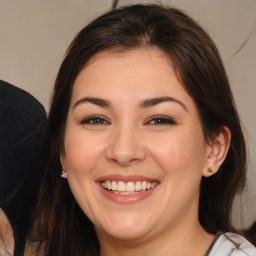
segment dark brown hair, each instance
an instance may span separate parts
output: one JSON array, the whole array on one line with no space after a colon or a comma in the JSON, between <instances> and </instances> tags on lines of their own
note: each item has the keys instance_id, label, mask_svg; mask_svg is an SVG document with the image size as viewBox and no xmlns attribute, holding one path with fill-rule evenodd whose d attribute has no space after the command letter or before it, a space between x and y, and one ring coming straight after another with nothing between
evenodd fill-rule
<instances>
[{"instance_id":1,"label":"dark brown hair","mask_svg":"<svg viewBox=\"0 0 256 256\"><path fill-rule=\"evenodd\" d=\"M230 221L230 213L234 196L244 187L246 166L246 153L244 139L229 83L219 54L213 42L204 30L195 22L181 11L174 8L168 8L157 5L133 5L108 12L95 20L81 30L72 43L60 68L55 85L49 115L45 140L46 151L49 159L45 176L42 183L35 219L31 234L31 240L38 243L37 250L48 256L56 255L99 255L99 243L92 224L77 204L70 190L67 181L60 178L61 165L59 160L60 154L63 150L63 138L65 130L65 125L71 97L73 83L79 73L90 58L100 51L120 51L143 47L157 47L170 58L185 89L194 100L200 115L205 138L209 139L217 133L221 127L226 126L230 129L232 136L230 149L224 162L219 171L210 178L202 178L199 208L199 221L206 231L212 233L219 231L234 231Z\"/></svg>"}]
</instances>

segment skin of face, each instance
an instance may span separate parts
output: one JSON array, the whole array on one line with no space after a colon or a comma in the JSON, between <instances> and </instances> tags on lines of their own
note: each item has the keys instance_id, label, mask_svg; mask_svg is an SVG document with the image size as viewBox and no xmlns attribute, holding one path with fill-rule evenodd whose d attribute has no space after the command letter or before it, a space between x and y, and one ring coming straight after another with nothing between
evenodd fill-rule
<instances>
[{"instance_id":1,"label":"skin of face","mask_svg":"<svg viewBox=\"0 0 256 256\"><path fill-rule=\"evenodd\" d=\"M61 156L61 163L67 170L67 179L73 194L81 208L93 223L101 244L110 239L118 241L151 241L158 238L167 239L171 237L177 240L183 238L189 234L195 234L195 230L202 230L198 220L198 207L200 183L202 175L206 174L209 167L214 167L212 159L214 148L207 144L203 134L198 111L193 100L183 88L175 73L172 63L160 50L152 48L148 49L142 48L124 52L102 52L93 57L85 66L76 79L74 85L67 119L64 142L65 151ZM145 199L131 198L121 201L109 199L99 182L110 176L114 180L145 179L154 181L158 184Z\"/></svg>"}]
</instances>

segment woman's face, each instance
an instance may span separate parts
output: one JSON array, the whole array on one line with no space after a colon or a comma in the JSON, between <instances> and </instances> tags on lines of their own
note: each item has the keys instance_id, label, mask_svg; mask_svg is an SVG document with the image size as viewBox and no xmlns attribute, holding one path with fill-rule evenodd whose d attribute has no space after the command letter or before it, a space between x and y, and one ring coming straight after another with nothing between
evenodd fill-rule
<instances>
[{"instance_id":1,"label":"woman's face","mask_svg":"<svg viewBox=\"0 0 256 256\"><path fill-rule=\"evenodd\" d=\"M127 240L158 236L162 233L187 227L198 221L198 207L199 189L202 173L207 167L207 157L210 153L210 148L204 138L197 109L193 100L186 92L177 78L170 60L160 51L156 49L138 49L120 53L104 52L94 56L80 73L75 81L67 119L64 144L65 152L61 157L62 164L67 170L68 182L73 194L81 208L93 223L99 237L110 236L119 239Z\"/></svg>"}]
</instances>

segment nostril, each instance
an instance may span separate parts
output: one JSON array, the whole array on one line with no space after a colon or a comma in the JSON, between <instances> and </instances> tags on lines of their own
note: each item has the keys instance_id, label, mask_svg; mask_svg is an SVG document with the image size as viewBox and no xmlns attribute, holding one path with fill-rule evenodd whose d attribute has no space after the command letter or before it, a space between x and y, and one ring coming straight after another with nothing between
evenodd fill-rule
<instances>
[{"instance_id":1,"label":"nostril","mask_svg":"<svg viewBox=\"0 0 256 256\"><path fill-rule=\"evenodd\" d=\"M125 124L120 125L113 135L111 139L109 147L107 149L106 156L108 160L119 164L123 166L127 166L135 162L142 161L145 157L145 152L141 138L137 132L135 127L131 127L130 123L126 125L123 125Z\"/></svg>"},{"instance_id":2,"label":"nostril","mask_svg":"<svg viewBox=\"0 0 256 256\"><path fill-rule=\"evenodd\" d=\"M138 162L139 162L145 159L145 154L143 151L143 149L142 148L140 153L137 148L129 151L124 151L116 149L115 151L112 149L108 149L107 156L108 160L112 162L117 163L123 166L127 166L133 163Z\"/></svg>"}]
</instances>

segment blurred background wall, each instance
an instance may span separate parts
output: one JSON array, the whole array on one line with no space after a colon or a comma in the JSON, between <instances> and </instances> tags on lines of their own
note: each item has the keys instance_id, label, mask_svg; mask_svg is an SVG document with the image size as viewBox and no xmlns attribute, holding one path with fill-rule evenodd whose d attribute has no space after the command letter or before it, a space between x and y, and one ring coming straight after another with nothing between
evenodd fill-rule
<instances>
[{"instance_id":1,"label":"blurred background wall","mask_svg":"<svg viewBox=\"0 0 256 256\"><path fill-rule=\"evenodd\" d=\"M0 0L0 79L4 80L28 91L40 101L47 110L51 91L58 69L68 45L80 29L91 20L105 11L110 10L114 1L109 0ZM256 218L256 97L256 0L182 0L145 1L119 0L117 6L140 2L144 3L159 2L182 9L195 19L211 36L217 45L224 62L232 87L237 105L246 133L250 155L247 190L242 197L238 196L234 205L233 216L233 223L239 227L248 227Z\"/></svg>"}]
</instances>

